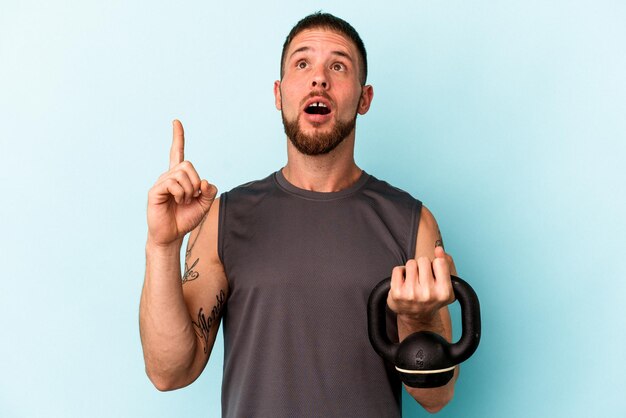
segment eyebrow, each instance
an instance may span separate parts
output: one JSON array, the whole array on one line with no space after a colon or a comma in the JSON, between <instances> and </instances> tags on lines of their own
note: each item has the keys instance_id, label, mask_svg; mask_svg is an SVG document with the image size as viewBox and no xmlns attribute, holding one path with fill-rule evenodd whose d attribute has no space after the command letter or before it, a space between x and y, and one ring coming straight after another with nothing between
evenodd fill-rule
<instances>
[{"instance_id":1,"label":"eyebrow","mask_svg":"<svg viewBox=\"0 0 626 418\"><path fill-rule=\"evenodd\" d=\"M343 57L347 59L351 62L353 62L353 61L352 57L348 54L342 51L338 50L333 50L335 51L331 51L331 54L336 55ZM290 59L296 54L302 52L306 52L312 50L312 48L308 46L304 46L297 49L290 54L289 59Z\"/></svg>"}]
</instances>

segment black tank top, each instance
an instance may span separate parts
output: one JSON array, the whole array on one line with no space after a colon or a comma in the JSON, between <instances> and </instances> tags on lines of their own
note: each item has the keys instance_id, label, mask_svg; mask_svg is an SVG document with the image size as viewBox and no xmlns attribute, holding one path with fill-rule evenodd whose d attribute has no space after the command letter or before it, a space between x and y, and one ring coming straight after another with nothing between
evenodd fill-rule
<instances>
[{"instance_id":1,"label":"black tank top","mask_svg":"<svg viewBox=\"0 0 626 418\"><path fill-rule=\"evenodd\" d=\"M371 290L382 279L389 276L394 266L403 264L415 255L415 240L422 203L406 193L363 172L359 180L351 187L338 192L322 193L299 189L289 183L279 171L262 180L240 186L221 196L218 249L229 283L229 296L222 316L225 348L222 406L223 417L373 417L401 417L401 384L394 369L376 354L368 340L366 304ZM391 339L398 340L395 319L389 314L388 328Z\"/></svg>"}]
</instances>

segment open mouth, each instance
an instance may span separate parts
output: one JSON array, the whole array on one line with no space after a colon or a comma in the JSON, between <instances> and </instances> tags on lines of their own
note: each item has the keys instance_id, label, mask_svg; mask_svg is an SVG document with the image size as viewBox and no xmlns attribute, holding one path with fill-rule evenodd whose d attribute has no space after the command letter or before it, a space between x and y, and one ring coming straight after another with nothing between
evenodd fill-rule
<instances>
[{"instance_id":1,"label":"open mouth","mask_svg":"<svg viewBox=\"0 0 626 418\"><path fill-rule=\"evenodd\" d=\"M308 114L326 115L330 113L330 110L324 103L320 102L314 102L307 106L304 111Z\"/></svg>"}]
</instances>

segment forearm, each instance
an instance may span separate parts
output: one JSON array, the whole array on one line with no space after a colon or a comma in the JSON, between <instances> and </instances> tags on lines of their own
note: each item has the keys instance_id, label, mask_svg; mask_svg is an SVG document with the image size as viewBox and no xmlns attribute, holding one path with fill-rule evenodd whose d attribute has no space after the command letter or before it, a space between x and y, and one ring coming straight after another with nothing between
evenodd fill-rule
<instances>
[{"instance_id":1,"label":"forearm","mask_svg":"<svg viewBox=\"0 0 626 418\"><path fill-rule=\"evenodd\" d=\"M418 319L412 318L398 317L398 330L400 341L413 333L421 331L430 331L441 335L449 341L451 340L451 330L447 324L446 317L450 317L447 308L443 308L439 313L430 318L424 318ZM452 398L454 394L454 387L459 371L458 365L455 370L454 376L446 385L436 388L430 388L426 389L418 388L413 388L405 385L407 392L425 409L431 413L435 413L442 409Z\"/></svg>"},{"instance_id":2,"label":"forearm","mask_svg":"<svg viewBox=\"0 0 626 418\"><path fill-rule=\"evenodd\" d=\"M156 387L162 390L171 389L189 384L194 379L190 378L197 350L197 340L183 295L180 267L180 245L166 248L153 246L149 242L146 246L146 274L140 302L140 331L147 374Z\"/></svg>"},{"instance_id":3,"label":"forearm","mask_svg":"<svg viewBox=\"0 0 626 418\"><path fill-rule=\"evenodd\" d=\"M410 395L427 411L431 413L437 413L451 401L454 395L454 386L459 373L459 365L455 369L453 378L444 386L437 388L430 388L426 389L409 387L405 385L405 388Z\"/></svg>"}]
</instances>

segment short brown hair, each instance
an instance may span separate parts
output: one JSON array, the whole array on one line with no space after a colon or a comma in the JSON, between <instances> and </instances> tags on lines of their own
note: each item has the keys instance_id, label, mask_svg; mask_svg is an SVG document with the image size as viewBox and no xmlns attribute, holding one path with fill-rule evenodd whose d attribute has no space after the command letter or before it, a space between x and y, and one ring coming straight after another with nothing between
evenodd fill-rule
<instances>
[{"instance_id":1,"label":"short brown hair","mask_svg":"<svg viewBox=\"0 0 626 418\"><path fill-rule=\"evenodd\" d=\"M360 55L360 74L361 85L365 85L367 77L367 58L365 46L357 31L347 22L329 13L322 13L321 11L309 15L302 19L292 28L285 41L283 46L281 58L280 76L282 80L284 73L284 66L286 53L294 37L304 30L318 28L334 31L346 36L354 43Z\"/></svg>"}]
</instances>

